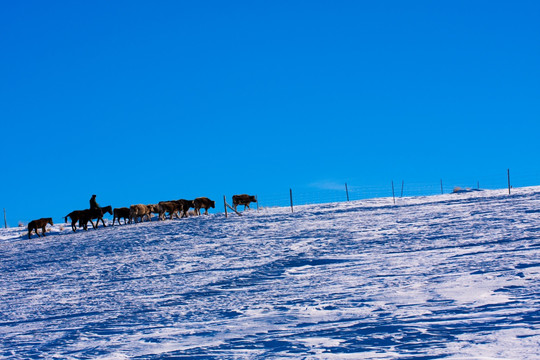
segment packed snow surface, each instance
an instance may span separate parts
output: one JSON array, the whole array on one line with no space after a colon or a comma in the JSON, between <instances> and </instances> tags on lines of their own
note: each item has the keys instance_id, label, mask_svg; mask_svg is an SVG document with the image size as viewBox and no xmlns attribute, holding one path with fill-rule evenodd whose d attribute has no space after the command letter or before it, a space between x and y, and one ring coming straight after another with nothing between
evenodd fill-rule
<instances>
[{"instance_id":1,"label":"packed snow surface","mask_svg":"<svg viewBox=\"0 0 540 360\"><path fill-rule=\"evenodd\" d=\"M13 359L40 358L85 359L240 358L383 359L539 359L540 353L540 187L514 189L511 196L503 190L398 199L395 206L389 198L296 207L293 214L288 207L245 211L243 216L221 214L93 229L72 233L70 226L56 224L46 238L27 237L20 228L0 230L0 358Z\"/></svg>"}]
</instances>

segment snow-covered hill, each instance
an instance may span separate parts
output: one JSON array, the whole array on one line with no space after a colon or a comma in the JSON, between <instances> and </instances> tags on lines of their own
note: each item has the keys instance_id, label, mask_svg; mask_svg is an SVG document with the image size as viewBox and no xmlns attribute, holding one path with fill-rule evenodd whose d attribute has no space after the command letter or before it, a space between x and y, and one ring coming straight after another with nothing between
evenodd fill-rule
<instances>
[{"instance_id":1,"label":"snow-covered hill","mask_svg":"<svg viewBox=\"0 0 540 360\"><path fill-rule=\"evenodd\" d=\"M21 238L19 229L0 230L0 358L124 359L185 358L291 358L354 359L538 359L540 355L540 187L514 189L511 197L504 190L399 199L395 207L389 198L297 207L292 215L289 208L268 208L226 218L221 214L166 221L107 227L73 234L67 225L62 231L57 224L46 238Z\"/></svg>"}]
</instances>

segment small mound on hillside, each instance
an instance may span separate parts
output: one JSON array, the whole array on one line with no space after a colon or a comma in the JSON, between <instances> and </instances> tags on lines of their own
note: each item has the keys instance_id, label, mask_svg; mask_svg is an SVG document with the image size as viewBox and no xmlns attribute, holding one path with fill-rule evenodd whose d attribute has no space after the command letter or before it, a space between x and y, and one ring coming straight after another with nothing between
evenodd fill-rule
<instances>
[{"instance_id":1,"label":"small mound on hillside","mask_svg":"<svg viewBox=\"0 0 540 360\"><path fill-rule=\"evenodd\" d=\"M467 193L472 192L483 191L483 190L476 188L477 189L469 188L465 188L455 187L452 193L456 193L454 194L461 193Z\"/></svg>"}]
</instances>

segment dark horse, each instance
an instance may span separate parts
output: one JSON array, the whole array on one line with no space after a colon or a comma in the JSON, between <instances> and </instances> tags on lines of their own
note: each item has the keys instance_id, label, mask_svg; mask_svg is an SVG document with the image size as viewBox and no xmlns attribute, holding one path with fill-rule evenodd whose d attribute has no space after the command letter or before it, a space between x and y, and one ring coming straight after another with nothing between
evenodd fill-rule
<instances>
[{"instance_id":1,"label":"dark horse","mask_svg":"<svg viewBox=\"0 0 540 360\"><path fill-rule=\"evenodd\" d=\"M112 206L108 206L95 209L77 210L70 213L64 218L67 223L67 218L70 217L72 229L75 233L76 229L76 224L78 220L79 224L79 227L83 227L84 230L87 230L87 224L89 220L91 222L94 229L98 226L100 219L102 222L104 227L106 226L104 222L103 217L104 213L108 213L112 215ZM95 226L91 219L97 219Z\"/></svg>"},{"instance_id":2,"label":"dark horse","mask_svg":"<svg viewBox=\"0 0 540 360\"><path fill-rule=\"evenodd\" d=\"M125 225L128 220L130 221L130 209L126 207L121 207L123 208L114 208L113 211L114 215L113 216L113 226L114 224L116 219L118 219L118 222L120 226L120 219L123 218L124 218L124 223Z\"/></svg>"},{"instance_id":3,"label":"dark horse","mask_svg":"<svg viewBox=\"0 0 540 360\"><path fill-rule=\"evenodd\" d=\"M112 207L110 206L101 207L96 209L89 209L84 212L79 218L79 228L82 227L87 231L87 224L89 220L95 230L98 227L100 219L104 227L106 227L103 217L105 213L110 213L108 214L113 215ZM95 226L92 219L97 219Z\"/></svg>"},{"instance_id":4,"label":"dark horse","mask_svg":"<svg viewBox=\"0 0 540 360\"><path fill-rule=\"evenodd\" d=\"M31 221L28 225L28 237L30 240L31 234L31 232L34 230L37 236L39 237L38 229L41 228L42 230L42 236L45 236L46 230L45 228L47 224L53 225L53 221L52 218L42 218L40 219Z\"/></svg>"}]
</instances>

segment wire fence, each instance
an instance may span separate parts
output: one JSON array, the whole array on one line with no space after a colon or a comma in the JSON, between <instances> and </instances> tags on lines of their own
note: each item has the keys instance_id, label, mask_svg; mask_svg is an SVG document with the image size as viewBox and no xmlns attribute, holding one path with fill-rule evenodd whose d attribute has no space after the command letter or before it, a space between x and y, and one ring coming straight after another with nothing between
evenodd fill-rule
<instances>
[{"instance_id":1,"label":"wire fence","mask_svg":"<svg viewBox=\"0 0 540 360\"><path fill-rule=\"evenodd\" d=\"M385 197L397 199L401 197L438 195L451 193L460 190L468 190L472 189L485 190L503 189L517 187L534 186L540 184L540 173L511 173L509 169L498 173L480 177L476 180L450 179L434 179L429 182L409 182L404 179L389 180L386 185L360 185L353 183L333 184L332 188L324 189L308 189L304 188L297 190L295 188L285 189L279 194L258 194L259 207L286 207L291 205L291 192L293 205L305 205L331 203Z\"/></svg>"}]
</instances>

